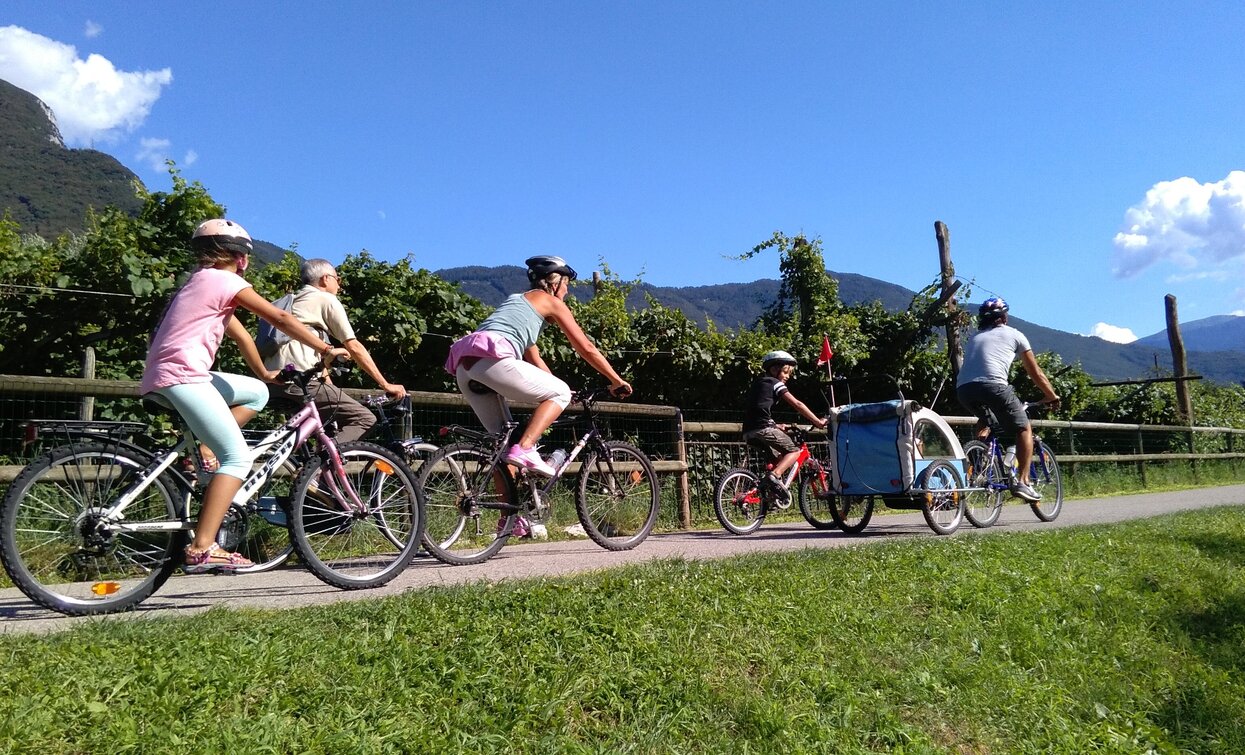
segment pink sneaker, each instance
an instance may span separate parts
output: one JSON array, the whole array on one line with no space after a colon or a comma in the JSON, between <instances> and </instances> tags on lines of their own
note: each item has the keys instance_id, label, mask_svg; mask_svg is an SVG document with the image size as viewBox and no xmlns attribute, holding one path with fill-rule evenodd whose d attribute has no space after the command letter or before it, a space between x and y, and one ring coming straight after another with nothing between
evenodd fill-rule
<instances>
[{"instance_id":1,"label":"pink sneaker","mask_svg":"<svg viewBox=\"0 0 1245 755\"><path fill-rule=\"evenodd\" d=\"M508 451L505 461L525 469L550 477L554 476L555 470L543 460L535 448L529 449L523 449L519 444L515 444Z\"/></svg>"},{"instance_id":2,"label":"pink sneaker","mask_svg":"<svg viewBox=\"0 0 1245 755\"><path fill-rule=\"evenodd\" d=\"M526 517L519 515L515 517L510 534L511 537L520 538L528 537L531 533L530 524ZM497 533L500 537L504 528L506 520L503 518L498 520Z\"/></svg>"}]
</instances>

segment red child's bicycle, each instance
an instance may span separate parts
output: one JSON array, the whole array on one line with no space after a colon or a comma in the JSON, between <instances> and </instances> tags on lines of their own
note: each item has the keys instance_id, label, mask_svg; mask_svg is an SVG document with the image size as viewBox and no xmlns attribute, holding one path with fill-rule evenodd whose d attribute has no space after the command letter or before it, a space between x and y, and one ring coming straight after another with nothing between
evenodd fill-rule
<instances>
[{"instance_id":1,"label":"red child's bicycle","mask_svg":"<svg viewBox=\"0 0 1245 755\"><path fill-rule=\"evenodd\" d=\"M770 513L789 508L791 504L790 497L782 494L753 471L745 468L733 468L723 474L715 486L714 505L715 515L726 530L737 535L749 534L759 528ZM807 430L796 426L789 426L784 429L800 447L798 459L781 482L783 490L790 490L793 482L799 477L798 502L801 513L809 524L818 529L830 529L838 526L831 513L831 486L828 463L813 456L806 441ZM767 471L774 466L771 462L766 465Z\"/></svg>"}]
</instances>

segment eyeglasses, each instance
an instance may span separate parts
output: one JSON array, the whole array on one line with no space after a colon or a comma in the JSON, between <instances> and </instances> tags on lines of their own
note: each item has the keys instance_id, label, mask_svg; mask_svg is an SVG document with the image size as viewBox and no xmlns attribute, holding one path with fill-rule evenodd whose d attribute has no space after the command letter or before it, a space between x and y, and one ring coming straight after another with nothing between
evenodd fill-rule
<instances>
[{"instance_id":1,"label":"eyeglasses","mask_svg":"<svg viewBox=\"0 0 1245 755\"><path fill-rule=\"evenodd\" d=\"M338 281L339 283L341 282L341 278L338 274L334 273L335 274L328 274L324 277L329 277L334 279Z\"/></svg>"}]
</instances>

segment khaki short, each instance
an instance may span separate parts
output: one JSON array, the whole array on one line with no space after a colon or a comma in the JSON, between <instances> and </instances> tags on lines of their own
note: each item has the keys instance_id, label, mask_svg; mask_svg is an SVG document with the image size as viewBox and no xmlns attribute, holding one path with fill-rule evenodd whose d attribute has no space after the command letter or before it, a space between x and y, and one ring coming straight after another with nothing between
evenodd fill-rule
<instances>
[{"instance_id":1,"label":"khaki short","mask_svg":"<svg viewBox=\"0 0 1245 755\"><path fill-rule=\"evenodd\" d=\"M787 454L799 450L793 440L783 431L776 427L767 427L756 430L745 432L743 436L744 441L751 445L768 450L773 459L777 459Z\"/></svg>"}]
</instances>

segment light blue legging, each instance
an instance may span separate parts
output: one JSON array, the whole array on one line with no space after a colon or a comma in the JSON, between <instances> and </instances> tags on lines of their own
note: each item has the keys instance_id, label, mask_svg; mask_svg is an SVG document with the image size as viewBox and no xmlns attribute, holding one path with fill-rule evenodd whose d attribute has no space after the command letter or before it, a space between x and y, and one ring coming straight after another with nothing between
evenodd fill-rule
<instances>
[{"instance_id":1,"label":"light blue legging","mask_svg":"<svg viewBox=\"0 0 1245 755\"><path fill-rule=\"evenodd\" d=\"M218 472L244 480L252 468L250 452L239 427L229 408L233 406L243 406L257 412L265 406L269 395L266 383L251 377L210 371L210 382L180 384L157 389L152 392L173 406L189 427L196 438L215 453L220 464Z\"/></svg>"}]
</instances>

